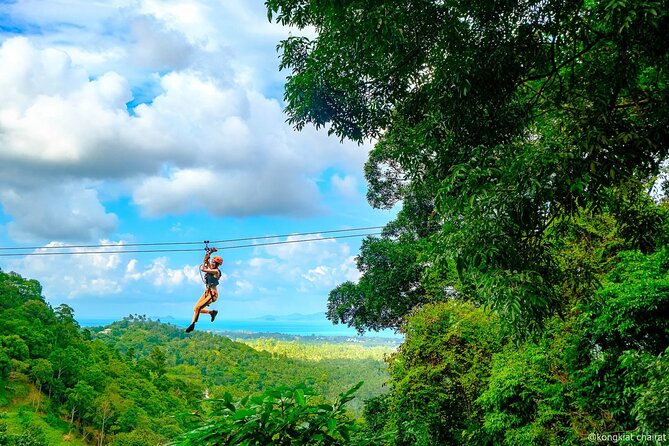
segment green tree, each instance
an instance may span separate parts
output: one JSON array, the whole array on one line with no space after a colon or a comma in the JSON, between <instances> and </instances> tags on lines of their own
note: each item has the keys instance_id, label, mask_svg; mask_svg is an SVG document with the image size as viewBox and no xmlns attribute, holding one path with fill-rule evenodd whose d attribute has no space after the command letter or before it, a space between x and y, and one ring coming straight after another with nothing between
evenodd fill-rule
<instances>
[{"instance_id":1,"label":"green tree","mask_svg":"<svg viewBox=\"0 0 669 446\"><path fill-rule=\"evenodd\" d=\"M165 438L164 438L148 429L139 429L128 433L122 433L116 434L110 442L110 446L136 446L159 445L165 444Z\"/></svg>"},{"instance_id":2,"label":"green tree","mask_svg":"<svg viewBox=\"0 0 669 446\"><path fill-rule=\"evenodd\" d=\"M639 367L639 374L646 379L642 388L637 391L638 399L635 403L632 412L639 423L640 429L643 433L651 434L659 432L666 432L669 428L669 417L667 417L667 405L666 403L669 399L669 348L659 356L645 355Z\"/></svg>"},{"instance_id":3,"label":"green tree","mask_svg":"<svg viewBox=\"0 0 669 446\"><path fill-rule=\"evenodd\" d=\"M669 311L669 252L666 248L651 255L644 255L638 252L623 252L619 254L620 263L604 278L602 287L591 300L582 304L583 312L582 317L584 344L583 348L582 367L577 376L579 398L589 411L604 409L608 416L603 430L630 430L641 426L646 433L657 427L666 426L666 405L661 399L667 392L664 379L659 377L658 372L666 368L666 360L663 356L669 346L669 327L667 315ZM651 390L658 392L652 396Z\"/></svg>"},{"instance_id":4,"label":"green tree","mask_svg":"<svg viewBox=\"0 0 669 446\"><path fill-rule=\"evenodd\" d=\"M364 274L358 283L346 282L338 286L329 294L327 315L329 319L336 323L345 323L356 328L361 333L367 330L380 330L386 328L399 329L404 315L415 306L426 301L425 294L421 284L422 270L418 257L420 252L416 244L409 241L396 241L385 238L366 238L362 243L360 255L356 259L358 269Z\"/></svg>"},{"instance_id":5,"label":"green tree","mask_svg":"<svg viewBox=\"0 0 669 446\"><path fill-rule=\"evenodd\" d=\"M52 365L54 370L53 383L53 395L57 397L62 402L65 397L65 390L74 386L79 382L80 375L85 359L85 352L78 349L80 343L80 339L73 345L68 345L65 349L58 347L50 354L48 358Z\"/></svg>"},{"instance_id":6,"label":"green tree","mask_svg":"<svg viewBox=\"0 0 669 446\"><path fill-rule=\"evenodd\" d=\"M96 393L94 389L84 381L79 381L70 389L66 390L66 398L65 407L70 411L70 422L74 424L75 418L80 420L87 419L92 415L92 404L96 396Z\"/></svg>"},{"instance_id":7,"label":"green tree","mask_svg":"<svg viewBox=\"0 0 669 446\"><path fill-rule=\"evenodd\" d=\"M149 360L151 371L155 376L157 378L161 378L165 374L166 370L166 357L164 352L160 347L156 346L152 350L149 356Z\"/></svg>"},{"instance_id":8,"label":"green tree","mask_svg":"<svg viewBox=\"0 0 669 446\"><path fill-rule=\"evenodd\" d=\"M29 359L29 351L28 347L24 341L20 336L16 335L12 335L8 336L0 336L0 346L3 350L10 358L15 359L21 361Z\"/></svg>"},{"instance_id":9,"label":"green tree","mask_svg":"<svg viewBox=\"0 0 669 446\"><path fill-rule=\"evenodd\" d=\"M7 378L11 369L11 358L5 353L4 349L0 349L0 380L3 380Z\"/></svg>"},{"instance_id":10,"label":"green tree","mask_svg":"<svg viewBox=\"0 0 669 446\"><path fill-rule=\"evenodd\" d=\"M0 445L3 446L7 446L8 444L7 424L4 420L0 419Z\"/></svg>"},{"instance_id":11,"label":"green tree","mask_svg":"<svg viewBox=\"0 0 669 446\"><path fill-rule=\"evenodd\" d=\"M147 420L146 413L143 409L131 406L124 410L120 415L118 420L116 424L118 428L121 432L131 432L139 426L142 419Z\"/></svg>"},{"instance_id":12,"label":"green tree","mask_svg":"<svg viewBox=\"0 0 669 446\"><path fill-rule=\"evenodd\" d=\"M15 437L13 445L18 446L49 446L43 433L39 427L33 426L28 426L21 434Z\"/></svg>"},{"instance_id":13,"label":"green tree","mask_svg":"<svg viewBox=\"0 0 669 446\"><path fill-rule=\"evenodd\" d=\"M361 142L372 137L377 141L367 168L373 205L383 207L395 202L432 204L428 212L421 213L425 227L438 226L438 235L431 238L425 265L454 262L461 295L494 308L522 334L535 330L549 315L566 310L559 288L572 271L562 270L553 250L560 237L552 227L586 208L598 214L610 200L611 191L626 187L629 181L642 183L656 174L669 149L669 61L666 34L669 7L668 0L626 1L558 1L424 0L407 3L386 1L305 2L292 0L266 0L269 18L287 26L316 29L315 37L293 36L280 43L281 67L289 70L285 93L287 119L299 130L308 124L327 126L331 134ZM644 213L626 213L628 229L651 223ZM628 240L645 246L650 241L631 232ZM356 290L346 285L344 307Z\"/></svg>"},{"instance_id":14,"label":"green tree","mask_svg":"<svg viewBox=\"0 0 669 446\"><path fill-rule=\"evenodd\" d=\"M466 444L481 430L480 421L484 413L476 402L488 382L492 356L501 350L506 341L498 319L469 303L452 301L424 305L410 316L405 327L406 339L398 351L390 360L392 384L391 392L381 406L387 412L382 415L372 409L372 422L377 425L383 423L387 431L395 433L391 445L433 445Z\"/></svg>"},{"instance_id":15,"label":"green tree","mask_svg":"<svg viewBox=\"0 0 669 446\"><path fill-rule=\"evenodd\" d=\"M302 445L339 445L370 444L353 440L352 436L359 428L346 414L345 404L352 399L355 392L363 384L361 382L346 392L342 393L334 403L319 402L318 394L304 385L293 387L281 387L267 391L262 395L235 401L229 393L225 395L215 413L215 418L204 426L185 435L182 440L176 441L175 445Z\"/></svg>"},{"instance_id":16,"label":"green tree","mask_svg":"<svg viewBox=\"0 0 669 446\"><path fill-rule=\"evenodd\" d=\"M493 356L491 372L488 384L477 401L484 413L483 425L472 442L483 444L527 444L586 443L589 433L625 432L651 434L666 429L666 405L661 401L667 396L667 383L663 371L667 368L666 350L669 343L666 318L669 295L666 248L647 256L637 251L624 251L615 256L616 264L601 280L601 287L593 294L579 301L566 318L551 318L547 328L538 339L508 346Z\"/></svg>"},{"instance_id":17,"label":"green tree","mask_svg":"<svg viewBox=\"0 0 669 446\"><path fill-rule=\"evenodd\" d=\"M5 310L11 308L15 308L30 300L41 300L41 286L37 280L25 280L18 274L13 272L5 273L0 270L0 310Z\"/></svg>"},{"instance_id":18,"label":"green tree","mask_svg":"<svg viewBox=\"0 0 669 446\"><path fill-rule=\"evenodd\" d=\"M115 396L107 394L102 394L96 398L94 402L95 412L95 421L98 428L99 426L98 446L105 444L109 429L113 423L113 419L116 414L114 403Z\"/></svg>"},{"instance_id":19,"label":"green tree","mask_svg":"<svg viewBox=\"0 0 669 446\"><path fill-rule=\"evenodd\" d=\"M552 361L550 345L529 343L520 346L509 345L493 358L490 381L476 402L483 410L484 415L482 424L472 437L472 443L481 444L529 444L533 445L572 444L582 441L582 419L569 413L569 409L574 409L574 400L570 398L571 387L565 378L567 372L558 368L556 363ZM588 418L590 414L584 414L583 418Z\"/></svg>"},{"instance_id":20,"label":"green tree","mask_svg":"<svg viewBox=\"0 0 669 446\"><path fill-rule=\"evenodd\" d=\"M31 374L37 386L42 391L47 385L50 386L53 378L53 367L50 361L41 358L33 361L31 368Z\"/></svg>"},{"instance_id":21,"label":"green tree","mask_svg":"<svg viewBox=\"0 0 669 446\"><path fill-rule=\"evenodd\" d=\"M62 304L54 309L55 318L56 318L54 330L56 333L56 341L59 347L63 348L67 348L67 346L76 347L80 346L82 343L80 332L80 327L78 323L74 318L74 310L66 304Z\"/></svg>"}]
</instances>

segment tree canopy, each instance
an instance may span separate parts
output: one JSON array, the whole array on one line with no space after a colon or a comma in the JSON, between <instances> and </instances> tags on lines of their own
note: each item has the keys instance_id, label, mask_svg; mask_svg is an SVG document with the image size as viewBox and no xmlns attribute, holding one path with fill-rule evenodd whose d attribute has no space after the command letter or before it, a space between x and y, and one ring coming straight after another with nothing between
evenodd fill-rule
<instances>
[{"instance_id":1,"label":"tree canopy","mask_svg":"<svg viewBox=\"0 0 669 446\"><path fill-rule=\"evenodd\" d=\"M365 240L358 257L359 281L342 283L329 294L328 318L364 330L400 327L407 339L390 359L390 392L368 401L365 415L370 431L394 433L389 445L474 444L586 444L591 435L625 433L634 441L660 441L667 428L667 336L669 200L655 185L669 155L669 0L486 0L336 1L267 0L269 19L304 30L279 43L281 67L288 70L285 99L289 122L299 129L312 124L335 136L373 144L365 169L369 203L376 208L400 208L396 219L386 226L381 237Z\"/></svg>"},{"instance_id":2,"label":"tree canopy","mask_svg":"<svg viewBox=\"0 0 669 446\"><path fill-rule=\"evenodd\" d=\"M667 156L669 129L668 0L545 0L500 2L491 0L331 1L267 0L269 17L279 23L316 31L315 37L292 36L280 43L281 67L289 71L285 93L288 120L298 129L310 123L342 138L375 141L366 169L372 206L388 207L400 202L412 212L405 212L403 228L432 243L431 255L421 259L427 277L434 268L455 272L459 292L506 315L519 328L531 330L548 314L563 310L558 290L573 272L561 269L554 249L561 236L561 223L583 212L597 213L617 207L618 223L632 229L653 221L633 211ZM641 249L653 249L653 240L640 240L638 233L626 239ZM347 285L334 292L331 302L335 307L342 294L354 295ZM344 320L356 326L355 316Z\"/></svg>"}]
</instances>

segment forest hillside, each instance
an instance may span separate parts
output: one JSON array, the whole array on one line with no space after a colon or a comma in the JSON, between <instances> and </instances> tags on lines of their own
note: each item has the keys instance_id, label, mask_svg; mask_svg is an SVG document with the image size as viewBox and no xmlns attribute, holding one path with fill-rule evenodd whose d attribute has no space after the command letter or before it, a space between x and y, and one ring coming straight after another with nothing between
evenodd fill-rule
<instances>
[{"instance_id":1,"label":"forest hillside","mask_svg":"<svg viewBox=\"0 0 669 446\"><path fill-rule=\"evenodd\" d=\"M261 394L269 389L302 385L315 390L323 400L334 399L361 381L366 381L357 392L358 398L349 403L351 418L362 417L362 401L388 391L383 387L389 376L382 356L393 351L390 347L374 347L368 351L359 345L330 344L326 343L303 345L296 341L256 340L257 349L216 334L201 332L186 334L181 328L131 315L106 327L80 328L67 304L52 308L42 297L39 283L11 273L0 272L0 375L3 385L0 391L0 445L108 444L115 445L138 444L154 445L163 444L196 427L210 411L207 401L228 397L235 398Z\"/></svg>"}]
</instances>

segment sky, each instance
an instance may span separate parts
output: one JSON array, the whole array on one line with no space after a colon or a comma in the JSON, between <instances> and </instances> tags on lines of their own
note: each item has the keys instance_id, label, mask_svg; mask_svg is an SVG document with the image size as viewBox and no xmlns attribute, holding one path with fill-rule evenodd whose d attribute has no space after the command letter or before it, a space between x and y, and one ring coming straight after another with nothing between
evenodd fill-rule
<instances>
[{"instance_id":1,"label":"sky","mask_svg":"<svg viewBox=\"0 0 669 446\"><path fill-rule=\"evenodd\" d=\"M361 238L326 240L328 230L381 226L393 218L392 211L372 210L365 199L364 163L372 143L359 145L307 127L298 133L286 123L282 90L287 73L278 71L277 43L292 34L314 35L312 30L293 30L269 22L263 0L30 0L0 1L0 249L0 254L23 252L5 248L32 247L28 252L39 252L42 246L183 242L294 234L262 242L316 238L308 242L220 250L224 260L220 299L215 305L222 319L248 319L270 315L325 313L328 292L341 282L360 278L355 262ZM188 319L203 287L199 271L203 251L182 252L0 257L0 269L40 281L46 300L55 307L63 302L74 309L76 318L118 318L131 314Z\"/></svg>"}]
</instances>

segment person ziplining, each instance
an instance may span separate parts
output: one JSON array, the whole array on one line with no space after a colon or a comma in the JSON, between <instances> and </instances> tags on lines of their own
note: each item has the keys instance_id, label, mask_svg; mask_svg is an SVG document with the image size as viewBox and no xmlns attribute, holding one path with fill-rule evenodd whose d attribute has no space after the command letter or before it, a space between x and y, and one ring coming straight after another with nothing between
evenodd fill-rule
<instances>
[{"instance_id":1,"label":"person ziplining","mask_svg":"<svg viewBox=\"0 0 669 446\"><path fill-rule=\"evenodd\" d=\"M211 255L218 250L214 247L210 248L205 245L205 254L200 270L204 273L205 291L197 302L194 308L194 313L192 323L184 330L188 333L193 331L201 313L209 314L211 319L213 323L219 311L216 310L210 310L206 308L218 299L218 293L217 288L221 275L220 266L224 260L219 256L215 256L211 259Z\"/></svg>"}]
</instances>

